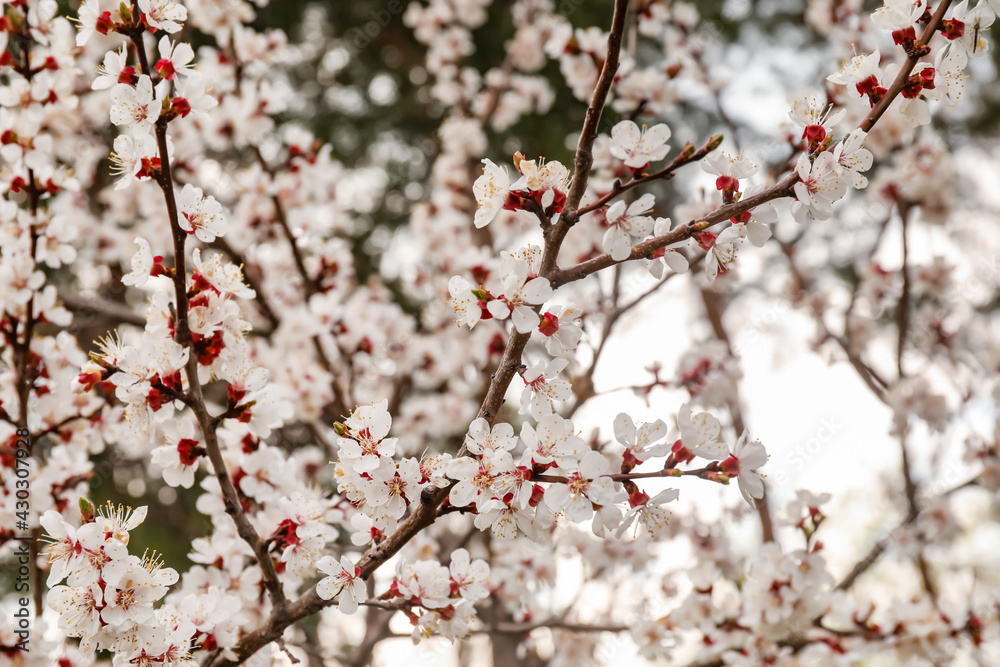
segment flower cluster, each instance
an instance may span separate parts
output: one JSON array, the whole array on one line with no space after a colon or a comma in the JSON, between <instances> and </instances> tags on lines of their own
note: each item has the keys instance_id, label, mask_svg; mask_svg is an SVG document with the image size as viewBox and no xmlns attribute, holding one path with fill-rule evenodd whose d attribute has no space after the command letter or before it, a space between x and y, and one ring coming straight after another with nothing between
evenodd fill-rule
<instances>
[{"instance_id":1,"label":"flower cluster","mask_svg":"<svg viewBox=\"0 0 1000 667\"><path fill-rule=\"evenodd\" d=\"M475 216L475 227L482 227L490 223L501 209L512 210L527 210L550 219L560 212L566 199L566 190L569 172L561 163L530 160L526 160L519 154L515 154L514 163L522 177L512 183L508 172L488 159L483 160L484 167L483 174L475 181L473 188L479 208Z\"/></svg>"},{"instance_id":2,"label":"flower cluster","mask_svg":"<svg viewBox=\"0 0 1000 667\"><path fill-rule=\"evenodd\" d=\"M451 640L467 636L476 620L474 603L490 596L488 588L490 569L486 561L481 559L471 560L468 550L461 548L451 552L451 564L447 567L434 561L400 562L385 598L403 606L406 614L414 625L412 636L415 643L435 635L439 635Z\"/></svg>"},{"instance_id":3,"label":"flower cluster","mask_svg":"<svg viewBox=\"0 0 1000 667\"><path fill-rule=\"evenodd\" d=\"M394 530L410 504L418 500L423 489L432 481L416 458L394 459L398 440L388 436L392 421L387 409L387 399L377 403L357 408L343 424L338 441L339 455L335 473L339 490L372 521L375 527L384 532Z\"/></svg>"},{"instance_id":4,"label":"flower cluster","mask_svg":"<svg viewBox=\"0 0 1000 667\"><path fill-rule=\"evenodd\" d=\"M538 418L537 425L524 424L518 439L509 424L499 423L491 428L484 418L475 420L464 444L469 455L452 460L447 467L447 476L455 481L448 496L451 506L468 507L477 514L475 526L507 541L521 533L536 539L561 515L576 523L588 522L597 536L620 535L637 520L655 537L660 537L667 518L660 506L678 498L677 489L669 489L651 498L632 483L629 472L653 457L669 456L664 467L664 476L698 475L724 483L737 477L742 493L749 503L763 497L763 482L757 471L766 461L766 453L760 442L749 442L745 431L730 453L719 440L722 431L719 422L705 412L696 417L702 428L694 429L684 407L678 421L682 434L672 447L663 439L668 433L662 420L637 427L627 414L619 414L614 423L615 434L624 451L612 447L605 452L593 450L574 432L573 422L550 412ZM677 466L691 461L697 456L713 461L701 471L684 471ZM627 500L630 508L623 514L620 504Z\"/></svg>"},{"instance_id":5,"label":"flower cluster","mask_svg":"<svg viewBox=\"0 0 1000 667\"><path fill-rule=\"evenodd\" d=\"M79 638L81 651L86 658L92 656L96 650L111 650L122 664L141 660L147 662L169 662L179 665L194 664L190 656L191 640L196 633L195 627L176 606L167 604L155 607L179 578L175 570L163 567L156 558L140 558L129 553L130 532L146 519L147 507L142 507L135 511L109 505L93 514L93 507L81 501L85 522L78 528L66 522L58 512L50 510L40 520L52 542L48 550L48 559L51 565L47 583L53 587L49 594L49 604L58 614L59 627L69 636Z\"/></svg>"}]
</instances>

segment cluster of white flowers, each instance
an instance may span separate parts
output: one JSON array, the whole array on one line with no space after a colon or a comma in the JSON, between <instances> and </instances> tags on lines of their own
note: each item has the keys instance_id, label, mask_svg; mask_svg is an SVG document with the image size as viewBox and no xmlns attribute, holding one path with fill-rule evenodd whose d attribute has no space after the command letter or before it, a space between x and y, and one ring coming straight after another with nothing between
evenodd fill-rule
<instances>
[{"instance_id":1,"label":"cluster of white flowers","mask_svg":"<svg viewBox=\"0 0 1000 667\"><path fill-rule=\"evenodd\" d=\"M488 585L490 573L489 565L482 559L471 560L469 552L463 548L451 552L451 564L447 567L433 561L420 561L413 563L400 562L390 589L389 599L397 598L414 613L413 608L422 608L426 611L418 616L412 635L415 643L424 638L439 635L451 640L467 636L476 619L474 603L489 596Z\"/></svg>"},{"instance_id":2,"label":"cluster of white flowers","mask_svg":"<svg viewBox=\"0 0 1000 667\"><path fill-rule=\"evenodd\" d=\"M387 409L388 401L384 400L378 403L359 407L345 420L338 439L339 451L335 473L339 490L371 521L373 526L383 532L392 532L406 512L408 506L419 499L421 492L428 486L444 486L446 482L439 470L439 462L422 462L414 458L395 459L398 438L388 437L392 419Z\"/></svg>"},{"instance_id":3,"label":"cluster of white flowers","mask_svg":"<svg viewBox=\"0 0 1000 667\"><path fill-rule=\"evenodd\" d=\"M77 378L77 387L87 391L102 381L114 385L115 395L124 404L132 441L141 444L151 442L153 424L162 425L167 445L153 451L154 461L164 468L165 479L172 485L190 487L194 480L194 469L205 450L199 446L192 422L172 422L185 407L181 397L185 384L183 374L192 350L177 343L173 337L175 308L168 290L156 290L150 298L145 335L140 346L125 344L120 337L108 336ZM235 298L254 296L242 281L241 271L215 254L202 261L199 249L194 250L194 271L189 280L189 315L192 340L197 356L199 378L203 381L218 379L226 382L230 403L228 407L230 416L248 423L254 437L265 437L289 415L290 405L285 401L277 400L267 383L267 372L249 361L246 338L249 327ZM147 275L161 264L154 264L147 244L139 240L138 259L133 258L134 276Z\"/></svg>"},{"instance_id":4,"label":"cluster of white flowers","mask_svg":"<svg viewBox=\"0 0 1000 667\"><path fill-rule=\"evenodd\" d=\"M471 560L468 550L461 548L452 552L450 568L431 560L422 560L410 563L400 559L390 586L379 598L406 611L414 625L412 636L414 643L437 634L453 641L467 636L476 622L475 603L489 596L488 585L490 573L489 565L482 559ZM323 600L337 600L339 611L352 615L366 599L366 587L360 576L360 570L346 554L338 561L327 555L316 562L316 567L327 576L317 584L317 592Z\"/></svg>"},{"instance_id":5,"label":"cluster of white flowers","mask_svg":"<svg viewBox=\"0 0 1000 667\"><path fill-rule=\"evenodd\" d=\"M50 510L39 520L53 542L49 548L49 604L58 614L58 625L68 636L80 638L80 649L84 657L92 658L96 650L113 650L116 664L130 664L140 660L149 663L167 663L186 666L198 664L191 658L191 641L198 632L195 626L177 606L167 603L156 607L179 577L175 570L163 567L156 558L140 558L129 553L130 532L146 519L147 507L142 507L135 511L110 506L103 508L77 528L65 521L60 513ZM225 625L228 619L216 616L212 624Z\"/></svg>"},{"instance_id":6,"label":"cluster of white flowers","mask_svg":"<svg viewBox=\"0 0 1000 667\"><path fill-rule=\"evenodd\" d=\"M696 455L715 462L706 467L709 479L726 482L736 477L747 502L763 497L763 482L756 470L766 462L766 453L760 442L749 442L745 432L731 452L720 442L721 424L705 412L696 418L703 427L695 431L684 406L678 421L682 432L673 447L663 440L668 431L662 420L636 427L629 415L619 414L614 423L615 434L624 451L612 448L605 452L593 450L574 431L573 422L551 412L537 418L537 425L523 424L519 439L509 424L499 423L491 428L484 418L474 421L466 440L468 455L450 461L446 468L448 477L455 481L448 498L454 507L475 507L477 527L507 541L521 533L538 541L560 514L575 523L590 522L596 536L620 535L637 520L655 537L660 537L667 518L660 506L679 497L673 488L652 497L622 484L636 464L671 453L673 464L690 462ZM623 515L620 505L627 500L631 508Z\"/></svg>"}]
</instances>

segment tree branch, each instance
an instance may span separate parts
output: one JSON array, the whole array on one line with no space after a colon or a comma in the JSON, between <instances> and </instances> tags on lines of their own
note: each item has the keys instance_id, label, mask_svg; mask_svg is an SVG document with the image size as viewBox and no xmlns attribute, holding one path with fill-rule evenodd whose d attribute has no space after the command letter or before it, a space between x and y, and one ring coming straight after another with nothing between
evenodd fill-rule
<instances>
[{"instance_id":1,"label":"tree branch","mask_svg":"<svg viewBox=\"0 0 1000 667\"><path fill-rule=\"evenodd\" d=\"M734 356L732 344L723 322L723 316L724 306L719 294L711 289L702 287L701 294L706 313L716 338L725 345L730 357ZM774 529L767 496L767 487L765 483L763 496L754 505L761 527L762 542L774 542ZM727 400L727 408L730 413L736 437L740 437L746 429L742 414L742 401L737 385L735 395Z\"/></svg>"},{"instance_id":2,"label":"tree branch","mask_svg":"<svg viewBox=\"0 0 1000 667\"><path fill-rule=\"evenodd\" d=\"M187 232L180 226L178 210L174 192L167 138L167 121L161 117L154 126L160 161L160 169L156 179L163 193L171 228L174 248L174 272L173 279L176 307L176 341L190 350L185 368L192 409L202 430L208 456L222 491L226 511L234 521L239 535L251 548L262 571L264 583L276 609L283 609L287 602L273 563L262 540L247 518L235 487L226 467L216 432L216 425L206 406L198 373L198 359L193 349L188 317L187 279L185 261L185 247ZM145 50L143 37L145 30L139 25L130 34L139 58L142 74L151 74ZM137 2L133 0L133 10L136 16L140 15Z\"/></svg>"},{"instance_id":3,"label":"tree branch","mask_svg":"<svg viewBox=\"0 0 1000 667\"><path fill-rule=\"evenodd\" d=\"M685 148L670 164L658 171L651 174L645 174L623 184L616 180L611 191L589 204L580 208L577 212L577 217L596 210L607 204L616 197L638 186L659 180L668 180L672 178L680 167L701 160L717 148L722 143L723 135L715 135L701 148L695 151L693 146L689 142Z\"/></svg>"},{"instance_id":4,"label":"tree branch","mask_svg":"<svg viewBox=\"0 0 1000 667\"><path fill-rule=\"evenodd\" d=\"M710 226L737 216L762 204L772 200L793 195L792 187L798 180L798 176L793 172L768 189L734 203L722 205L703 219L679 225L664 235L644 241L636 245L629 257L619 262L612 259L608 253L558 271L552 283L556 287L582 279L600 270L631 260L649 258L654 251L690 238L697 232L702 231Z\"/></svg>"},{"instance_id":5,"label":"tree branch","mask_svg":"<svg viewBox=\"0 0 1000 667\"><path fill-rule=\"evenodd\" d=\"M144 316L125 305L116 302L82 296L60 289L58 293L58 298L66 308L75 314L87 316L100 315L110 320L116 326L120 324L127 324L141 328L145 328L146 320Z\"/></svg>"},{"instance_id":6,"label":"tree branch","mask_svg":"<svg viewBox=\"0 0 1000 667\"><path fill-rule=\"evenodd\" d=\"M611 32L608 39L608 56L598 82L578 145L573 189L567 199L568 214L574 214L585 189L587 177L592 161L591 148L597 132L597 124L617 69L628 0L616 0ZM357 564L361 578L366 579L418 533L433 523L437 515L437 509L450 492L450 486L440 489L425 489L408 518L382 543L369 549ZM263 646L279 637L287 626L333 603L320 598L314 586L288 606L275 608L265 624L244 636L233 650L236 660L221 660L218 667L231 667L242 663ZM491 424L495 422L508 387L521 363L521 356L531 334L513 332L509 339L498 369L493 375L478 415ZM570 225L561 215L559 222L548 229L539 275L552 280L555 274L558 251ZM464 455L464 444L458 455Z\"/></svg>"},{"instance_id":7,"label":"tree branch","mask_svg":"<svg viewBox=\"0 0 1000 667\"><path fill-rule=\"evenodd\" d=\"M938 28L952 0L942 0L914 48L907 56L896 78L883 97L871 110L858 127L866 133L870 131L881 117L888 109L894 100L902 91L906 84L907 79L921 57L928 52L927 46Z\"/></svg>"},{"instance_id":8,"label":"tree branch","mask_svg":"<svg viewBox=\"0 0 1000 667\"><path fill-rule=\"evenodd\" d=\"M798 176L793 172L771 187L749 198L721 206L704 219L680 225L663 236L645 241L637 245L626 261L648 257L653 251L688 239L696 232L701 231L712 225L734 217L759 205L775 199L794 195L792 187L798 180ZM943 0L929 23L912 53L907 58L894 81L878 104L872 109L859 126L866 133L870 131L903 89L909 76L921 56L926 54L925 47L933 36L950 4L950 0ZM559 271L553 283L553 288L581 279L597 271L619 263L611 259L610 255L602 255L598 257Z\"/></svg>"},{"instance_id":9,"label":"tree branch","mask_svg":"<svg viewBox=\"0 0 1000 667\"><path fill-rule=\"evenodd\" d=\"M291 249L295 265L303 284L303 288L307 298L320 291L318 284L309 274L305 266L304 259L298 246L297 241L290 227L280 196L276 193L271 198L275 213L275 219L278 223ZM253 151L261 167L269 176L273 177L275 172L264 159L259 147L251 146Z\"/></svg>"},{"instance_id":10,"label":"tree branch","mask_svg":"<svg viewBox=\"0 0 1000 667\"><path fill-rule=\"evenodd\" d=\"M836 586L836 590L846 590L852 587L858 578L874 565L877 560L898 537L900 533L915 522L919 514L908 513L905 519L889 533L875 544L871 549ZM958 491L971 486L975 486L978 482L978 475L942 493L936 498L940 499L948 497Z\"/></svg>"}]
</instances>

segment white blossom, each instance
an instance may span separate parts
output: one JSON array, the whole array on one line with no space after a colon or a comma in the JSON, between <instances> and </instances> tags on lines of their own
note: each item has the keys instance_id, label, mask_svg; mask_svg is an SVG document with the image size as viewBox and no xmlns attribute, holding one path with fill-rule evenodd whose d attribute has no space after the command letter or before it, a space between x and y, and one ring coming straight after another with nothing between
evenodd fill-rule
<instances>
[{"instance_id":1,"label":"white blossom","mask_svg":"<svg viewBox=\"0 0 1000 667\"><path fill-rule=\"evenodd\" d=\"M623 120L614 126L611 131L611 154L624 161L625 166L635 169L643 168L650 163L664 159L671 148L665 143L670 139L671 133L670 128L666 125L661 123L648 128L644 127L640 129L632 120Z\"/></svg>"},{"instance_id":2,"label":"white blossom","mask_svg":"<svg viewBox=\"0 0 1000 667\"><path fill-rule=\"evenodd\" d=\"M366 591L364 580L360 578L358 569L348 556L344 554L339 561L330 556L324 556L316 562L317 569L328 576L322 579L316 586L317 593L323 600L330 600L338 597L338 607L340 612L346 614L352 614L356 612L360 603L366 599Z\"/></svg>"}]
</instances>

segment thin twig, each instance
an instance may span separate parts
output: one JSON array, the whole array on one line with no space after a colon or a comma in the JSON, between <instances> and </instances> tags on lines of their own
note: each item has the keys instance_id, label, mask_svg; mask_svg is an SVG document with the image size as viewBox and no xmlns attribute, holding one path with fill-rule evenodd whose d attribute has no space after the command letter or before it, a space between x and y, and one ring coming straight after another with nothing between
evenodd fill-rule
<instances>
[{"instance_id":1,"label":"thin twig","mask_svg":"<svg viewBox=\"0 0 1000 667\"><path fill-rule=\"evenodd\" d=\"M120 324L128 324L141 328L145 327L146 321L144 316L123 304L96 298L85 297L60 289L57 294L60 301L68 310L77 315L91 316L95 314L103 316L112 322L116 326ZM80 327L75 321L74 326Z\"/></svg>"},{"instance_id":2,"label":"thin twig","mask_svg":"<svg viewBox=\"0 0 1000 667\"><path fill-rule=\"evenodd\" d=\"M905 375L903 360L908 332L910 304L911 283L908 262L908 220L911 207L901 202L898 205L901 221L902 266L901 271L903 282L902 289L897 308L896 318L897 322L897 366L898 376L901 381Z\"/></svg>"},{"instance_id":3,"label":"thin twig","mask_svg":"<svg viewBox=\"0 0 1000 667\"><path fill-rule=\"evenodd\" d=\"M76 420L85 420L89 421L100 415L104 408L104 404L87 414L78 414L67 417L61 420L55 424L33 435L36 440L59 431L64 427Z\"/></svg>"},{"instance_id":4,"label":"thin twig","mask_svg":"<svg viewBox=\"0 0 1000 667\"><path fill-rule=\"evenodd\" d=\"M824 340L828 339L837 342L846 354L848 361L871 391L882 403L887 404L888 400L886 393L887 383L877 372L859 357L845 338L834 335L829 329L824 321L821 313L814 313L814 319ZM809 288L809 282L798 267L794 257L794 249L790 243L783 243L779 241L779 245L788 262L790 271L796 287L803 294L807 293Z\"/></svg>"},{"instance_id":5,"label":"thin twig","mask_svg":"<svg viewBox=\"0 0 1000 667\"><path fill-rule=\"evenodd\" d=\"M702 287L701 294L706 313L716 338L724 344L730 357L734 356L732 344L723 321L724 306L718 292L711 289ZM766 483L763 496L754 503L761 527L762 542L774 542L774 529L768 501ZM734 390L734 396L727 400L727 407L730 413L736 436L740 437L746 429L742 414L742 401L737 384Z\"/></svg>"},{"instance_id":6,"label":"thin twig","mask_svg":"<svg viewBox=\"0 0 1000 667\"><path fill-rule=\"evenodd\" d=\"M650 258L655 251L672 244L681 242L717 223L733 218L764 203L793 194L792 186L799 180L797 174L792 173L773 186L752 196L743 198L736 202L721 206L704 218L679 225L662 236L646 240L636 245L628 257L620 261L613 260L608 253L558 271L552 283L556 287L582 279L596 272L630 260Z\"/></svg>"},{"instance_id":7,"label":"thin twig","mask_svg":"<svg viewBox=\"0 0 1000 667\"><path fill-rule=\"evenodd\" d=\"M282 231L290 247L295 265L303 284L303 288L307 298L320 291L319 285L309 274L305 266L304 259L298 246L297 241L292 231L279 195L275 193L271 198L275 214L275 219ZM272 178L276 171L268 164L257 146L251 146L252 150L261 168Z\"/></svg>"},{"instance_id":8,"label":"thin twig","mask_svg":"<svg viewBox=\"0 0 1000 667\"><path fill-rule=\"evenodd\" d=\"M619 633L630 631L630 627L625 625L594 625L579 623L574 623L556 620L533 623L520 624L516 623L499 623L487 629L475 633L522 635L543 628L578 633L598 633L602 632Z\"/></svg>"},{"instance_id":9,"label":"thin twig","mask_svg":"<svg viewBox=\"0 0 1000 667\"><path fill-rule=\"evenodd\" d=\"M630 302L616 308L605 314L600 340L586 371L572 379L575 397L574 403L562 413L563 417L569 419L585 403L599 393L594 388L593 377L597 366L613 329L623 316L638 306L669 282L673 277L682 274L670 273L655 285L635 298ZM702 255L691 264L693 269L704 255Z\"/></svg>"},{"instance_id":10,"label":"thin twig","mask_svg":"<svg viewBox=\"0 0 1000 667\"><path fill-rule=\"evenodd\" d=\"M908 221L911 207L901 201L898 205L901 220L902 270L903 284L896 315L897 329L897 369L899 381L904 380L905 372L903 361L909 322L911 282L908 261ZM916 518L920 512L917 500L918 489L914 479L907 443L907 425L902 424L898 436L901 453L901 464L904 481L904 493L907 503L908 511L907 516ZM937 598L937 588L930 571L928 563L924 555L922 544L918 544L915 559L924 588L936 604Z\"/></svg>"},{"instance_id":11,"label":"thin twig","mask_svg":"<svg viewBox=\"0 0 1000 667\"><path fill-rule=\"evenodd\" d=\"M863 558L857 562L848 574L835 586L836 590L846 590L852 587L858 578L874 565L877 560L900 535L904 530L915 522L918 515L912 515L908 514L904 520L883 538L877 542ZM946 498L958 491L971 486L975 486L978 482L978 475L942 493L936 498L940 499Z\"/></svg>"},{"instance_id":12,"label":"thin twig","mask_svg":"<svg viewBox=\"0 0 1000 667\"><path fill-rule=\"evenodd\" d=\"M646 174L625 183L616 180L611 191L600 197L595 201L577 210L577 217L596 210L602 207L618 196L638 186L659 180L668 180L672 178L680 167L701 160L718 147L722 140L722 135L715 135L704 146L696 151L692 145L688 144L682 152L667 166L651 174Z\"/></svg>"}]
</instances>

